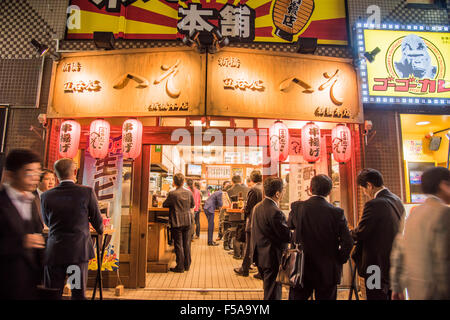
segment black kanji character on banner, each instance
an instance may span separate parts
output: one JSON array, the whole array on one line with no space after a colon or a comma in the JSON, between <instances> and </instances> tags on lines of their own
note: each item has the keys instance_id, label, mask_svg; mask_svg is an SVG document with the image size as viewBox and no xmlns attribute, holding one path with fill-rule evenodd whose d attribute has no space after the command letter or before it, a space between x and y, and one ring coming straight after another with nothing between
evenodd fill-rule
<instances>
[{"instance_id":1,"label":"black kanji character on banner","mask_svg":"<svg viewBox=\"0 0 450 320\"><path fill-rule=\"evenodd\" d=\"M111 12L120 12L121 6L122 4L125 8L126 7L135 2L137 1L135 0L90 0L88 1L95 5L98 9L106 8L106 11ZM141 0L145 3L151 0Z\"/></svg>"},{"instance_id":2,"label":"black kanji character on banner","mask_svg":"<svg viewBox=\"0 0 450 320\"><path fill-rule=\"evenodd\" d=\"M255 36L255 16L256 18L255 10L245 5L234 6L227 3L219 12L219 29L223 37L228 37L230 40L235 41L250 42L254 40Z\"/></svg>"},{"instance_id":3,"label":"black kanji character on banner","mask_svg":"<svg viewBox=\"0 0 450 320\"><path fill-rule=\"evenodd\" d=\"M186 35L192 34L197 31L206 31L211 32L215 27L214 25L208 22L208 20L213 19L215 20L218 19L218 14L217 10L211 8L203 9L199 4L195 3L193 4L189 4L189 7L185 9L181 5L178 9L178 12L180 19L177 25L178 31L180 33Z\"/></svg>"}]
</instances>

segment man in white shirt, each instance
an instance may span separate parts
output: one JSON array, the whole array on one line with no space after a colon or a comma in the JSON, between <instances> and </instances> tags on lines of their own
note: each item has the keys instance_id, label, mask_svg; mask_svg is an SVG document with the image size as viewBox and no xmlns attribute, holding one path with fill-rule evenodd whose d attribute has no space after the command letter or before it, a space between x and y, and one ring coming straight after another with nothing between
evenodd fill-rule
<instances>
[{"instance_id":1,"label":"man in white shirt","mask_svg":"<svg viewBox=\"0 0 450 320\"><path fill-rule=\"evenodd\" d=\"M29 150L23 149L14 149L7 155L5 163L5 173L8 184L3 184L0 189L0 299L37 299L37 286L41 280L42 268L39 250L44 248L44 240L41 233L43 228L34 196L31 192L35 189L41 174L40 157Z\"/></svg>"},{"instance_id":2,"label":"man in white shirt","mask_svg":"<svg viewBox=\"0 0 450 320\"><path fill-rule=\"evenodd\" d=\"M422 191L429 196L424 203L413 210L406 221L404 235L399 232L393 247L391 258L391 268L390 272L391 278L392 297L395 301L405 299L405 288L411 300L450 300L450 294L450 175L450 171L443 167L435 167L424 172L421 183Z\"/></svg>"}]
</instances>

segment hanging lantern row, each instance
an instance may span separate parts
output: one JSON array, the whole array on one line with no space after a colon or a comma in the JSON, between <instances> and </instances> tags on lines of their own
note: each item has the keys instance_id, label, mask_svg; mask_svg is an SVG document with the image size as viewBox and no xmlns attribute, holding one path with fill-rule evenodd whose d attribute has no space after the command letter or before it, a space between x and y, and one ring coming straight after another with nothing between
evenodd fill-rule
<instances>
[{"instance_id":1,"label":"hanging lantern row","mask_svg":"<svg viewBox=\"0 0 450 320\"><path fill-rule=\"evenodd\" d=\"M110 130L110 126L108 122L102 119L99 119L92 121L90 126L89 141L89 151L92 157L98 159L102 159L106 157L108 153L109 148Z\"/></svg>"},{"instance_id":2,"label":"hanging lantern row","mask_svg":"<svg viewBox=\"0 0 450 320\"><path fill-rule=\"evenodd\" d=\"M127 119L122 126L122 143L123 155L125 159L135 159L140 155L142 147L142 139L143 125L138 119ZM89 139L89 151L92 157L98 159L102 159L106 157L109 149L110 131L110 124L103 119L97 119L92 122L90 126ZM73 120L67 120L62 123L61 126L59 146L59 153L61 157L74 158L77 154L79 146L81 131L81 127L79 123Z\"/></svg>"},{"instance_id":3,"label":"hanging lantern row","mask_svg":"<svg viewBox=\"0 0 450 320\"><path fill-rule=\"evenodd\" d=\"M313 122L309 122L301 129L302 151L302 155L305 160L310 163L316 162L320 157L320 128Z\"/></svg>"},{"instance_id":4,"label":"hanging lantern row","mask_svg":"<svg viewBox=\"0 0 450 320\"><path fill-rule=\"evenodd\" d=\"M81 128L80 124L73 120L67 120L62 123L60 132L59 141L59 153L61 157L68 158L74 158L77 154L80 140Z\"/></svg>"},{"instance_id":5,"label":"hanging lantern row","mask_svg":"<svg viewBox=\"0 0 450 320\"><path fill-rule=\"evenodd\" d=\"M286 160L289 154L289 130L287 126L281 121L277 120L271 127L269 131L269 135L272 159L277 159L280 163Z\"/></svg>"},{"instance_id":6,"label":"hanging lantern row","mask_svg":"<svg viewBox=\"0 0 450 320\"><path fill-rule=\"evenodd\" d=\"M141 122L137 119L128 119L123 123L122 130L122 145L123 157L126 159L135 159L140 155L142 147L142 138L143 126Z\"/></svg>"},{"instance_id":7,"label":"hanging lantern row","mask_svg":"<svg viewBox=\"0 0 450 320\"><path fill-rule=\"evenodd\" d=\"M342 124L338 124L337 126L332 129L332 145L333 155L336 161L340 163L345 163L350 160L351 156L351 134L350 130L346 125Z\"/></svg>"},{"instance_id":8,"label":"hanging lantern row","mask_svg":"<svg viewBox=\"0 0 450 320\"><path fill-rule=\"evenodd\" d=\"M320 127L313 122L308 122L301 130L301 142L302 148L301 150L303 158L310 163L314 163L320 159L321 146L320 139ZM272 157L274 159L278 159L279 162L285 161L289 153L289 134L288 127L278 119L271 127L269 131L270 144ZM334 128L332 130L332 148L334 159L338 162L343 164L349 161L351 157L351 133L349 128L344 124L339 124Z\"/></svg>"}]
</instances>

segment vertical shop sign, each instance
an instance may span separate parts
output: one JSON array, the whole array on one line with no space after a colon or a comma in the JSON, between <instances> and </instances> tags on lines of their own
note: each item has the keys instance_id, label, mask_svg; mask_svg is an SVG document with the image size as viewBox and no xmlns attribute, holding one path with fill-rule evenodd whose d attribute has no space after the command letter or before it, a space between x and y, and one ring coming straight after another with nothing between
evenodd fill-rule
<instances>
[{"instance_id":1,"label":"vertical shop sign","mask_svg":"<svg viewBox=\"0 0 450 320\"><path fill-rule=\"evenodd\" d=\"M121 137L110 138L109 143L109 148L107 156L102 159L94 159L87 150L85 154L85 161L83 179L83 185L89 186L93 188L98 200L101 212L106 215L106 221L110 221L111 228L115 230L110 243L105 250L102 266L102 270L115 271L119 268L120 225L121 221L121 190L123 158L121 147ZM97 270L97 256L89 262L89 270Z\"/></svg>"},{"instance_id":2,"label":"vertical shop sign","mask_svg":"<svg viewBox=\"0 0 450 320\"><path fill-rule=\"evenodd\" d=\"M321 151L319 161L314 163L310 163L298 156L290 157L289 188L289 203L300 200L305 201L312 195L310 189L311 180L315 175L322 174L328 175L327 153ZM326 137L320 137L320 147L322 150L326 150Z\"/></svg>"}]
</instances>

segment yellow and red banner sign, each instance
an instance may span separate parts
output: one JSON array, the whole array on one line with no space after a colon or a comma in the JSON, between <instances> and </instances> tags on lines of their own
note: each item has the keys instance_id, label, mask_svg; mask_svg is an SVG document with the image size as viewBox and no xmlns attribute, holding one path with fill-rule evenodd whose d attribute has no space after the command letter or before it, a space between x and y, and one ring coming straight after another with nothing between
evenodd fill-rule
<instances>
[{"instance_id":1,"label":"yellow and red banner sign","mask_svg":"<svg viewBox=\"0 0 450 320\"><path fill-rule=\"evenodd\" d=\"M438 27L432 28L421 26L408 26L403 29L395 25L387 25L386 28L374 29L361 29L357 30L358 42L358 50L361 55L365 55L367 59L362 61L361 69L363 96L363 102L382 103L419 104L449 105L450 101L450 70L449 66L450 60L450 38L449 27Z\"/></svg>"},{"instance_id":2,"label":"yellow and red banner sign","mask_svg":"<svg viewBox=\"0 0 450 320\"><path fill-rule=\"evenodd\" d=\"M347 45L347 30L345 0L190 0L186 1L176 0L71 0L69 10L69 20L77 18L80 23L68 23L66 39L92 39L94 31L108 31L113 32L116 38L131 39L173 40L181 38L194 30L200 31L218 29L224 36L229 37L232 41L247 42L276 42L280 43L297 41L298 37L308 37L317 38L319 44L328 44Z\"/></svg>"}]
</instances>

